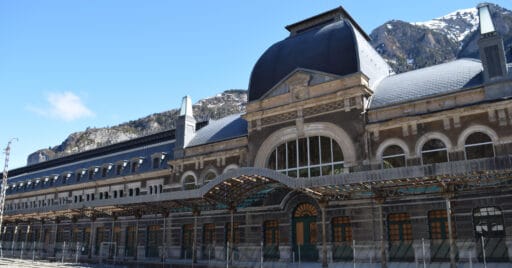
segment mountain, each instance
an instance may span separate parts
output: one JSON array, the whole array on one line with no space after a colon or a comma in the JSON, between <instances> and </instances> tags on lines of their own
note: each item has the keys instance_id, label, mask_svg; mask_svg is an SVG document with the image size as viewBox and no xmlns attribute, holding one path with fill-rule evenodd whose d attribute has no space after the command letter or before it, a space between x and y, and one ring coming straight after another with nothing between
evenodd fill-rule
<instances>
[{"instance_id":1,"label":"mountain","mask_svg":"<svg viewBox=\"0 0 512 268\"><path fill-rule=\"evenodd\" d=\"M479 37L478 28L479 19L476 8L458 10L447 15L424 22L416 22L412 23L396 20L389 21L373 30L370 35L372 44L375 48L388 62L397 73L408 71L441 63L464 57L478 58L478 52L477 41ZM490 6L497 30L504 38L505 48L509 48L512 43L512 12L497 5L491 4ZM511 53L507 53L509 58Z\"/></svg>"},{"instance_id":2,"label":"mountain","mask_svg":"<svg viewBox=\"0 0 512 268\"><path fill-rule=\"evenodd\" d=\"M139 137L175 128L175 123L179 113L179 108L153 114L140 119L134 120L111 127L95 128L88 128L84 131L72 133L60 145L44 149L39 150L29 155L27 159L27 165L29 165L71 154L77 153ZM193 105L194 114L198 122L205 121L209 119L218 119L231 114L244 112L247 101L247 90L227 90L215 96L200 100Z\"/></svg>"}]
</instances>

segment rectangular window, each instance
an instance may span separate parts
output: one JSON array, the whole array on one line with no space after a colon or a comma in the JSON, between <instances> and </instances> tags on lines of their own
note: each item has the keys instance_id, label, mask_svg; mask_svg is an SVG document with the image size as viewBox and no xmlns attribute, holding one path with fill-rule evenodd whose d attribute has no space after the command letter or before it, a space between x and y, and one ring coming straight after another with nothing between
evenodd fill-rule
<instances>
[{"instance_id":1,"label":"rectangular window","mask_svg":"<svg viewBox=\"0 0 512 268\"><path fill-rule=\"evenodd\" d=\"M157 169L160 168L161 164L161 161L159 157L155 157L154 159L153 157L153 169Z\"/></svg>"},{"instance_id":2,"label":"rectangular window","mask_svg":"<svg viewBox=\"0 0 512 268\"><path fill-rule=\"evenodd\" d=\"M147 230L147 234L146 253L146 257L158 257L159 255L159 246L161 246L162 242L162 234L161 230L160 225L150 225Z\"/></svg>"},{"instance_id":3,"label":"rectangular window","mask_svg":"<svg viewBox=\"0 0 512 268\"><path fill-rule=\"evenodd\" d=\"M136 243L135 239L136 235L136 227L134 226L128 226L126 229L125 249L125 255L128 256L135 256L136 248Z\"/></svg>"}]
</instances>

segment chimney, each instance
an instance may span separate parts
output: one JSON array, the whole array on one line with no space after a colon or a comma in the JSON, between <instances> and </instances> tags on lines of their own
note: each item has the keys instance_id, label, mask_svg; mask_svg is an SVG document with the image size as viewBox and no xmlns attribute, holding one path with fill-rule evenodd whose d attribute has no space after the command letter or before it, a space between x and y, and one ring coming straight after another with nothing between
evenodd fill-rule
<instances>
[{"instance_id":1,"label":"chimney","mask_svg":"<svg viewBox=\"0 0 512 268\"><path fill-rule=\"evenodd\" d=\"M507 76L506 60L505 55L503 41L502 37L497 33L492 19L489 4L486 3L478 5L480 38L478 41L479 51L484 70L484 81L487 82L499 79Z\"/></svg>"},{"instance_id":2,"label":"chimney","mask_svg":"<svg viewBox=\"0 0 512 268\"><path fill-rule=\"evenodd\" d=\"M184 149L195 135L196 121L193 115L193 112L191 99L188 95L182 98L182 103L179 116L176 122L176 126L175 135L176 138L174 152L174 158L182 158L184 155Z\"/></svg>"}]
</instances>

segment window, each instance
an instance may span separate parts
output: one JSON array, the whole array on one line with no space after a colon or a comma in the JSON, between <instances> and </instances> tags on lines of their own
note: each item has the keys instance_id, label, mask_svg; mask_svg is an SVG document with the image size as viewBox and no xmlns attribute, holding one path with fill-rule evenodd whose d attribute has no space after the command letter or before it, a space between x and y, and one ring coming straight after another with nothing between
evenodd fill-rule
<instances>
[{"instance_id":1,"label":"window","mask_svg":"<svg viewBox=\"0 0 512 268\"><path fill-rule=\"evenodd\" d=\"M428 216L429 230L431 242L431 259L438 261L446 261L450 259L449 229L447 213L446 210L434 210L428 212ZM453 238L455 238L455 225L452 219L451 225Z\"/></svg>"},{"instance_id":2,"label":"window","mask_svg":"<svg viewBox=\"0 0 512 268\"><path fill-rule=\"evenodd\" d=\"M130 188L129 191L129 196L133 196L133 192L134 192L132 188Z\"/></svg>"},{"instance_id":3,"label":"window","mask_svg":"<svg viewBox=\"0 0 512 268\"><path fill-rule=\"evenodd\" d=\"M332 219L332 228L333 242L336 244L341 244L344 242L352 243L352 232L351 225L349 217L345 216L339 216L341 217L336 217Z\"/></svg>"},{"instance_id":4,"label":"window","mask_svg":"<svg viewBox=\"0 0 512 268\"><path fill-rule=\"evenodd\" d=\"M160 153L153 155L152 161L152 165L153 169L157 169L162 167L162 162L163 164L166 157L166 153L162 152L163 153Z\"/></svg>"},{"instance_id":5,"label":"window","mask_svg":"<svg viewBox=\"0 0 512 268\"><path fill-rule=\"evenodd\" d=\"M478 239L480 236L489 237L501 237L505 235L504 222L502 212L499 208L495 207L486 207L482 208L478 208L474 210L473 215L475 230Z\"/></svg>"},{"instance_id":6,"label":"window","mask_svg":"<svg viewBox=\"0 0 512 268\"><path fill-rule=\"evenodd\" d=\"M161 162L160 158L156 157L154 158L153 159L153 169L157 169L160 168L160 164Z\"/></svg>"},{"instance_id":7,"label":"window","mask_svg":"<svg viewBox=\"0 0 512 268\"><path fill-rule=\"evenodd\" d=\"M216 177L216 174L212 171L211 171L207 173L204 178L204 184L206 184L212 180Z\"/></svg>"},{"instance_id":8,"label":"window","mask_svg":"<svg viewBox=\"0 0 512 268\"><path fill-rule=\"evenodd\" d=\"M125 255L128 256L135 256L136 250L136 243L135 239L137 235L136 232L137 232L136 227L137 226L128 226L127 228L126 226L125 243Z\"/></svg>"},{"instance_id":9,"label":"window","mask_svg":"<svg viewBox=\"0 0 512 268\"><path fill-rule=\"evenodd\" d=\"M116 166L116 175L121 175L125 167L127 166L128 162L127 160L123 160L123 161L117 163Z\"/></svg>"},{"instance_id":10,"label":"window","mask_svg":"<svg viewBox=\"0 0 512 268\"><path fill-rule=\"evenodd\" d=\"M189 175L185 177L183 181L183 188L186 190L190 190L196 188L195 176Z\"/></svg>"},{"instance_id":11,"label":"window","mask_svg":"<svg viewBox=\"0 0 512 268\"><path fill-rule=\"evenodd\" d=\"M389 214L388 219L389 255L390 260L395 261L410 261L414 260L414 250L412 246L413 237L411 220L408 213L397 213L395 214Z\"/></svg>"},{"instance_id":12,"label":"window","mask_svg":"<svg viewBox=\"0 0 512 268\"><path fill-rule=\"evenodd\" d=\"M102 177L106 177L110 171L112 167L112 164L109 164L107 165L103 167L102 166L102 171L101 175Z\"/></svg>"},{"instance_id":13,"label":"window","mask_svg":"<svg viewBox=\"0 0 512 268\"><path fill-rule=\"evenodd\" d=\"M193 254L192 251L193 251L194 235L194 229L192 224L184 224L182 227L182 257L185 259L191 259Z\"/></svg>"},{"instance_id":14,"label":"window","mask_svg":"<svg viewBox=\"0 0 512 268\"><path fill-rule=\"evenodd\" d=\"M263 226L264 232L264 256L265 260L279 260L279 226L277 220L271 220L265 221Z\"/></svg>"},{"instance_id":15,"label":"window","mask_svg":"<svg viewBox=\"0 0 512 268\"><path fill-rule=\"evenodd\" d=\"M76 180L77 182L81 180L83 175L83 172L85 171L80 171L76 173Z\"/></svg>"},{"instance_id":16,"label":"window","mask_svg":"<svg viewBox=\"0 0 512 268\"><path fill-rule=\"evenodd\" d=\"M465 149L465 155L467 160L481 158L486 158L495 156L493 143L490 137L483 133L479 132L475 132L468 136L466 139L464 147Z\"/></svg>"},{"instance_id":17,"label":"window","mask_svg":"<svg viewBox=\"0 0 512 268\"><path fill-rule=\"evenodd\" d=\"M328 137L318 136L312 136L289 141L280 145L271 153L267 163L267 167L286 174L291 177L313 177L325 175L337 174L343 172L343 154L341 148L336 141Z\"/></svg>"},{"instance_id":18,"label":"window","mask_svg":"<svg viewBox=\"0 0 512 268\"><path fill-rule=\"evenodd\" d=\"M393 168L402 167L406 166L406 163L405 154L403 150L400 146L396 145L389 145L384 151L382 155L383 167L386 168Z\"/></svg>"},{"instance_id":19,"label":"window","mask_svg":"<svg viewBox=\"0 0 512 268\"><path fill-rule=\"evenodd\" d=\"M138 170L141 166L143 162L143 158L141 156L140 158L136 158L138 159L132 161L131 166L131 172L134 173L138 171Z\"/></svg>"},{"instance_id":20,"label":"window","mask_svg":"<svg viewBox=\"0 0 512 268\"><path fill-rule=\"evenodd\" d=\"M473 212L473 220L475 233L477 241L477 250L478 258L482 261L484 249L487 261L498 261L500 262L509 261L507 244L505 243L506 235L504 225L504 220L502 211L497 207L484 207L480 208L476 208ZM484 244L484 248L482 250L482 243Z\"/></svg>"},{"instance_id":21,"label":"window","mask_svg":"<svg viewBox=\"0 0 512 268\"><path fill-rule=\"evenodd\" d=\"M438 163L447 162L448 160L448 154L446 146L441 140L437 139L431 139L424 144L422 148L422 160L424 165Z\"/></svg>"},{"instance_id":22,"label":"window","mask_svg":"<svg viewBox=\"0 0 512 268\"><path fill-rule=\"evenodd\" d=\"M395 214L390 214L388 217L389 241L413 241L412 232L412 227L410 219L408 213L399 213Z\"/></svg>"},{"instance_id":23,"label":"window","mask_svg":"<svg viewBox=\"0 0 512 268\"><path fill-rule=\"evenodd\" d=\"M158 225L149 225L147 229L146 253L146 257L158 257L159 255L159 247L161 246L162 242L162 234L161 227Z\"/></svg>"},{"instance_id":24,"label":"window","mask_svg":"<svg viewBox=\"0 0 512 268\"><path fill-rule=\"evenodd\" d=\"M131 167L131 172L133 173L137 171L138 167L138 163L136 162L132 162Z\"/></svg>"},{"instance_id":25,"label":"window","mask_svg":"<svg viewBox=\"0 0 512 268\"><path fill-rule=\"evenodd\" d=\"M234 244L232 245L236 245L240 243L240 232L239 225L238 223L234 223L233 228L234 240L231 239L231 223L227 223L226 226L225 233L226 243L229 242Z\"/></svg>"},{"instance_id":26,"label":"window","mask_svg":"<svg viewBox=\"0 0 512 268\"><path fill-rule=\"evenodd\" d=\"M213 245L215 241L215 224L211 223L206 223L208 224L204 224L203 229L203 240L205 245L208 245L213 246Z\"/></svg>"},{"instance_id":27,"label":"window","mask_svg":"<svg viewBox=\"0 0 512 268\"><path fill-rule=\"evenodd\" d=\"M431 240L441 240L448 239L448 222L446 210L433 210L435 211L430 211L428 212L428 216L430 235ZM452 221L452 230L454 234L455 227Z\"/></svg>"}]
</instances>

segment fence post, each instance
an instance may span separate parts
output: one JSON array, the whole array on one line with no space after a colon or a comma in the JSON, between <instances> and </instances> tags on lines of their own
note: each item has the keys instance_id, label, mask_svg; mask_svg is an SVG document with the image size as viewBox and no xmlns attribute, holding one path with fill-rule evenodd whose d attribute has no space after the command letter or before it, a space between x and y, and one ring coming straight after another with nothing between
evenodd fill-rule
<instances>
[{"instance_id":1,"label":"fence post","mask_svg":"<svg viewBox=\"0 0 512 268\"><path fill-rule=\"evenodd\" d=\"M264 255L262 254L264 253L263 250L263 241L261 241L260 244L260 268L263 268Z\"/></svg>"},{"instance_id":2,"label":"fence post","mask_svg":"<svg viewBox=\"0 0 512 268\"><path fill-rule=\"evenodd\" d=\"M469 268L473 268L472 261L472 254L470 250L469 252Z\"/></svg>"},{"instance_id":3,"label":"fence post","mask_svg":"<svg viewBox=\"0 0 512 268\"><path fill-rule=\"evenodd\" d=\"M24 245L24 241L22 241L21 244L21 245L20 259L23 259L23 255Z\"/></svg>"},{"instance_id":4,"label":"fence post","mask_svg":"<svg viewBox=\"0 0 512 268\"><path fill-rule=\"evenodd\" d=\"M80 249L80 243L78 242L76 242L76 248L75 259L75 263L78 263L78 257Z\"/></svg>"},{"instance_id":5,"label":"fence post","mask_svg":"<svg viewBox=\"0 0 512 268\"><path fill-rule=\"evenodd\" d=\"M226 268L229 268L229 251L230 243L231 242L227 241L226 254Z\"/></svg>"},{"instance_id":6,"label":"fence post","mask_svg":"<svg viewBox=\"0 0 512 268\"><path fill-rule=\"evenodd\" d=\"M352 244L353 250L353 267L356 268L356 244L356 243L354 239Z\"/></svg>"},{"instance_id":7,"label":"fence post","mask_svg":"<svg viewBox=\"0 0 512 268\"><path fill-rule=\"evenodd\" d=\"M485 247L484 238L482 235L481 237L482 252L483 256L484 268L487 268L486 261L486 256Z\"/></svg>"},{"instance_id":8,"label":"fence post","mask_svg":"<svg viewBox=\"0 0 512 268\"><path fill-rule=\"evenodd\" d=\"M425 253L425 245L424 238L422 238L422 249L423 263L423 267L426 268L426 264Z\"/></svg>"}]
</instances>

